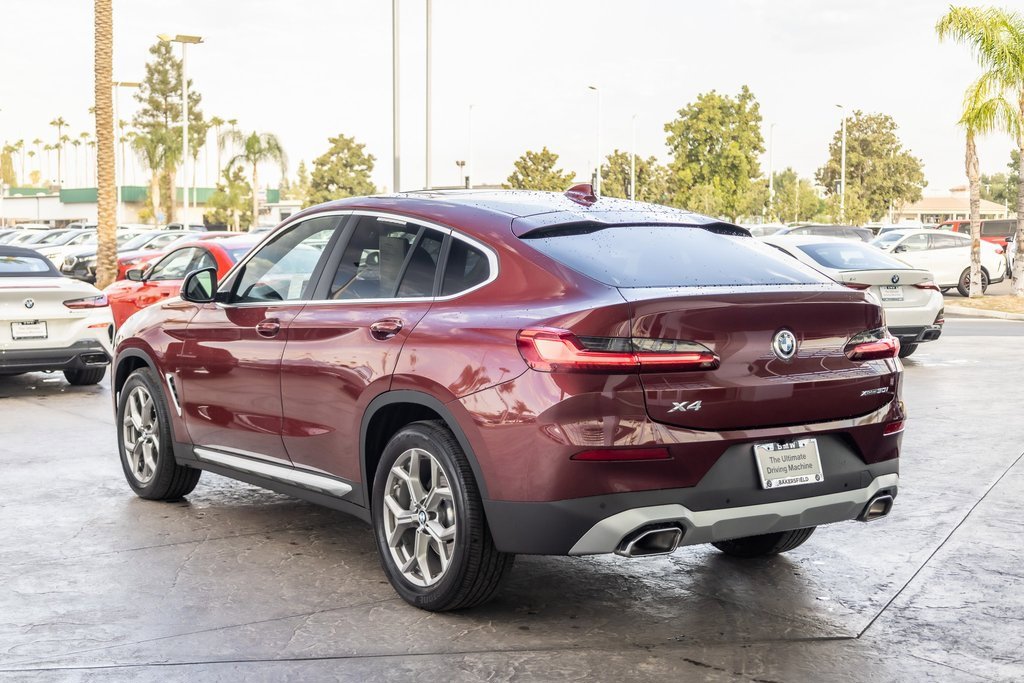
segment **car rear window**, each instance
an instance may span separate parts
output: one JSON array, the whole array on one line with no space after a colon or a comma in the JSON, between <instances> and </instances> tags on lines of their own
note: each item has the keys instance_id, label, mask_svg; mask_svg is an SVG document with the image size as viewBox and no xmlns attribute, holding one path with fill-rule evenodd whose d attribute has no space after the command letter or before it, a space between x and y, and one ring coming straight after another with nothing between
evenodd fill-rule
<instances>
[{"instance_id":1,"label":"car rear window","mask_svg":"<svg viewBox=\"0 0 1024 683\"><path fill-rule=\"evenodd\" d=\"M823 275L749 237L726 236L693 226L660 225L656 226L617 226L560 231L546 230L536 236L524 235L523 239L539 251L561 263L600 282L619 287L716 286L814 284L828 281Z\"/></svg>"},{"instance_id":2,"label":"car rear window","mask_svg":"<svg viewBox=\"0 0 1024 683\"><path fill-rule=\"evenodd\" d=\"M838 243L830 242L828 243L798 245L799 249L808 255L815 261L825 267L838 270L877 270L906 269L906 264L871 246L854 242Z\"/></svg>"},{"instance_id":3,"label":"car rear window","mask_svg":"<svg viewBox=\"0 0 1024 683\"><path fill-rule=\"evenodd\" d=\"M20 276L40 277L51 276L60 277L59 273L53 268L48 260L40 256L20 255L0 255L0 276L9 276L13 277Z\"/></svg>"}]
</instances>

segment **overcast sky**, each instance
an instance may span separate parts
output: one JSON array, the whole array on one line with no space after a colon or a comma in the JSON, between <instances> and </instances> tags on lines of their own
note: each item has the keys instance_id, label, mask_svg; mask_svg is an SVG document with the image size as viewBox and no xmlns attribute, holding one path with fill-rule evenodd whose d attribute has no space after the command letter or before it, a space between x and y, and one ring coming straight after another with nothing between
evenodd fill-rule
<instances>
[{"instance_id":1,"label":"overcast sky","mask_svg":"<svg viewBox=\"0 0 1024 683\"><path fill-rule=\"evenodd\" d=\"M933 25L949 4L938 0L864 0L688 1L434 0L433 183L458 183L456 160L468 158L469 106L474 105L472 151L477 183L498 183L509 175L513 160L525 150L547 146L559 155L562 167L587 178L596 153L596 97L586 86L599 85L602 95L602 153L630 147L631 118L637 114L637 153L667 160L663 125L700 92L714 89L731 94L747 83L761 104L767 147L768 125L774 122L774 166L792 166L809 178L823 162L841 114L834 104L893 115L905 146L923 160L930 192L964 184L962 135L956 126L962 92L978 71L966 48L936 41ZM141 80L149 47L160 32L200 34L207 43L189 48L189 75L202 95L204 114L238 119L240 128L277 133L289 156L289 172L325 151L329 135L354 135L376 158L375 183L392 190L391 101L391 3L386 0L162 0L115 0L115 80ZM0 16L0 140L55 138L47 122L62 114L76 133L91 125L93 42L92 3L85 0L4 0ZM424 1L400 0L402 189L417 189L424 183ZM980 145L982 172L1004 171L1012 144L1006 136L992 136ZM136 104L123 94L121 118L129 118Z\"/></svg>"}]
</instances>

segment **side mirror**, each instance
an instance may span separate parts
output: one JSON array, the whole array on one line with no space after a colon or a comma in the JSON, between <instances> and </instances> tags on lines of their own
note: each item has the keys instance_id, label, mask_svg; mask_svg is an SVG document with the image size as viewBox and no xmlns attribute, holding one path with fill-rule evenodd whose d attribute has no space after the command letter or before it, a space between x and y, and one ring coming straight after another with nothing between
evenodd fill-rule
<instances>
[{"instance_id":1,"label":"side mirror","mask_svg":"<svg viewBox=\"0 0 1024 683\"><path fill-rule=\"evenodd\" d=\"M195 303L209 303L213 301L217 286L217 273L216 268L206 268L189 273L185 278L180 289L180 295L183 300Z\"/></svg>"},{"instance_id":2,"label":"side mirror","mask_svg":"<svg viewBox=\"0 0 1024 683\"><path fill-rule=\"evenodd\" d=\"M126 271L125 276L126 279L132 281L142 281L144 278L144 269L140 268L134 268Z\"/></svg>"},{"instance_id":3,"label":"side mirror","mask_svg":"<svg viewBox=\"0 0 1024 683\"><path fill-rule=\"evenodd\" d=\"M894 249L894 253L902 253L907 251L907 249L906 245L899 245Z\"/></svg>"}]
</instances>

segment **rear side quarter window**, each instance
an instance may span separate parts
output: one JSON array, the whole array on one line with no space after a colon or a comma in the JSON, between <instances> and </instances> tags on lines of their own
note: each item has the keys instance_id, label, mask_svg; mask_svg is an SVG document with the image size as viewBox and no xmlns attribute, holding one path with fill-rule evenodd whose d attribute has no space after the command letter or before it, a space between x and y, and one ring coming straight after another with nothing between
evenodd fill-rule
<instances>
[{"instance_id":1,"label":"rear side quarter window","mask_svg":"<svg viewBox=\"0 0 1024 683\"><path fill-rule=\"evenodd\" d=\"M491 277L491 266L486 254L480 249L460 239L452 238L445 268L441 291L441 296L448 296L460 293L484 283Z\"/></svg>"}]
</instances>

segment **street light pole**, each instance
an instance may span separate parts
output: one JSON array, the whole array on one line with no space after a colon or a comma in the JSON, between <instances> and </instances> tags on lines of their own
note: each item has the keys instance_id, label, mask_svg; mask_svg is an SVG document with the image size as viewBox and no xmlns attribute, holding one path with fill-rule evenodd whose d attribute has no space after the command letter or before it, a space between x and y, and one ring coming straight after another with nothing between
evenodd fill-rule
<instances>
[{"instance_id":1,"label":"street light pole","mask_svg":"<svg viewBox=\"0 0 1024 683\"><path fill-rule=\"evenodd\" d=\"M185 35L179 34L173 37L167 34L159 34L158 38L165 42L176 42L182 44L181 77L182 81L183 133L183 157L182 161L183 171L183 211L182 222L188 225L189 195L190 184L189 175L189 98L187 71L187 45L202 43L204 39L199 36ZM257 188L253 188L253 192L257 192Z\"/></svg>"},{"instance_id":2,"label":"street light pole","mask_svg":"<svg viewBox=\"0 0 1024 683\"><path fill-rule=\"evenodd\" d=\"M466 189L472 189L473 185L473 175L474 171L473 160L473 113L475 105L469 104L468 117L467 144L468 150L467 155L468 159L467 163L466 184Z\"/></svg>"},{"instance_id":3,"label":"street light pole","mask_svg":"<svg viewBox=\"0 0 1024 683\"><path fill-rule=\"evenodd\" d=\"M399 113L399 23L398 0L392 0L392 30L393 48L392 52L393 66L393 184L393 191L397 193L400 189L400 164Z\"/></svg>"},{"instance_id":4,"label":"street light pole","mask_svg":"<svg viewBox=\"0 0 1024 683\"><path fill-rule=\"evenodd\" d=\"M432 155L431 134L432 128L431 124L432 102L431 98L432 88L431 78L432 70L431 64L432 58L432 0L426 0L426 22L425 67L426 71L425 78L426 91L425 132L425 189L430 189L432 185L431 178L431 159Z\"/></svg>"},{"instance_id":5,"label":"street light pole","mask_svg":"<svg viewBox=\"0 0 1024 683\"><path fill-rule=\"evenodd\" d=\"M596 142L596 180L594 190L595 196L600 196L601 190L601 97L601 92L597 86L591 85L587 87L596 93L597 97L597 119Z\"/></svg>"},{"instance_id":6,"label":"street light pole","mask_svg":"<svg viewBox=\"0 0 1024 683\"><path fill-rule=\"evenodd\" d=\"M845 223L845 206L846 184L846 153L847 131L847 119L844 106L840 104L834 105L842 111L841 142L841 183L840 206L840 223Z\"/></svg>"},{"instance_id":7,"label":"street light pole","mask_svg":"<svg viewBox=\"0 0 1024 683\"><path fill-rule=\"evenodd\" d=\"M636 166L635 162L636 156L636 128L637 114L633 114L631 121L631 141L630 164L630 182L629 197L631 201L635 201L636 189Z\"/></svg>"},{"instance_id":8,"label":"street light pole","mask_svg":"<svg viewBox=\"0 0 1024 683\"><path fill-rule=\"evenodd\" d=\"M768 171L769 179L769 188L768 219L771 220L773 216L774 204L774 183L773 148L774 128L776 124L772 123L769 130L769 167Z\"/></svg>"}]
</instances>

